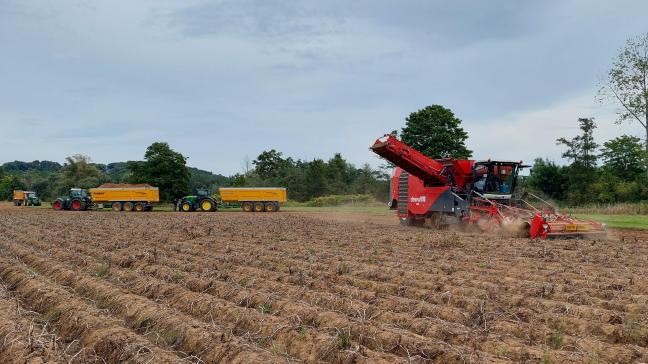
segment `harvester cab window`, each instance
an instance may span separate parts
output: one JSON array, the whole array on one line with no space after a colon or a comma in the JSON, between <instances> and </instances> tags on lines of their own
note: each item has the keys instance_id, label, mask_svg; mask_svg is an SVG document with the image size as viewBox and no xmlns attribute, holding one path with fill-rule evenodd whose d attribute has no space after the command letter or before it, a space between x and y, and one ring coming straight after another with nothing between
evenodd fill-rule
<instances>
[{"instance_id":1,"label":"harvester cab window","mask_svg":"<svg viewBox=\"0 0 648 364\"><path fill-rule=\"evenodd\" d=\"M493 162L489 161L485 162L477 163L474 168L476 178L475 189L479 192L486 194L512 194L514 188L518 170L518 164L514 162Z\"/></svg>"}]
</instances>

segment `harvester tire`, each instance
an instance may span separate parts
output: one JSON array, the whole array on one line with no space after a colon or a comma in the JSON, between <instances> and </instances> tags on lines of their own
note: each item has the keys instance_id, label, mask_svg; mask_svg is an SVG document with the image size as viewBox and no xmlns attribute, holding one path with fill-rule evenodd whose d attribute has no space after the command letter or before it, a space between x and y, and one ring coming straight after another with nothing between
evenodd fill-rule
<instances>
[{"instance_id":1,"label":"harvester tire","mask_svg":"<svg viewBox=\"0 0 648 364\"><path fill-rule=\"evenodd\" d=\"M140 202L139 202L134 205L134 211L137 212L141 212L145 211L146 208L144 204Z\"/></svg>"},{"instance_id":2,"label":"harvester tire","mask_svg":"<svg viewBox=\"0 0 648 364\"><path fill-rule=\"evenodd\" d=\"M70 203L70 209L74 211L81 211L85 210L85 203L82 201L78 199L73 199Z\"/></svg>"},{"instance_id":3,"label":"harvester tire","mask_svg":"<svg viewBox=\"0 0 648 364\"><path fill-rule=\"evenodd\" d=\"M119 202L114 202L111 207L113 211L114 211L118 212L122 210L122 204Z\"/></svg>"},{"instance_id":4,"label":"harvester tire","mask_svg":"<svg viewBox=\"0 0 648 364\"><path fill-rule=\"evenodd\" d=\"M206 199L202 199L199 203L200 209L205 212L210 212L214 211L215 205L214 201L208 198L204 198Z\"/></svg>"},{"instance_id":5,"label":"harvester tire","mask_svg":"<svg viewBox=\"0 0 648 364\"><path fill-rule=\"evenodd\" d=\"M63 209L63 204L61 200L56 200L52 202L52 208L57 211L59 211Z\"/></svg>"},{"instance_id":6,"label":"harvester tire","mask_svg":"<svg viewBox=\"0 0 648 364\"><path fill-rule=\"evenodd\" d=\"M180 207L180 210L183 212L189 212L193 210L192 206L189 202L185 201L184 203L183 201Z\"/></svg>"},{"instance_id":7,"label":"harvester tire","mask_svg":"<svg viewBox=\"0 0 648 364\"><path fill-rule=\"evenodd\" d=\"M278 209L278 204L274 202L269 202L265 204L265 211L270 212L276 212Z\"/></svg>"},{"instance_id":8,"label":"harvester tire","mask_svg":"<svg viewBox=\"0 0 648 364\"><path fill-rule=\"evenodd\" d=\"M265 207L263 203L261 202L258 202L254 203L254 212L263 212L265 211Z\"/></svg>"},{"instance_id":9,"label":"harvester tire","mask_svg":"<svg viewBox=\"0 0 648 364\"><path fill-rule=\"evenodd\" d=\"M254 208L252 203L250 202L243 202L241 206L243 211L246 212L250 212L254 211Z\"/></svg>"},{"instance_id":10,"label":"harvester tire","mask_svg":"<svg viewBox=\"0 0 648 364\"><path fill-rule=\"evenodd\" d=\"M125 202L123 205L123 210L127 212L129 212L133 211L133 203L129 202Z\"/></svg>"}]
</instances>

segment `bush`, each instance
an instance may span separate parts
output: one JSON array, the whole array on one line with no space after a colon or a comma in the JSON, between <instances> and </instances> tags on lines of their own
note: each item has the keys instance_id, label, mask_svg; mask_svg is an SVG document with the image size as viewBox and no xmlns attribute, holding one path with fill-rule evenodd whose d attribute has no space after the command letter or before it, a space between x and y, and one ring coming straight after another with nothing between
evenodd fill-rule
<instances>
[{"instance_id":1,"label":"bush","mask_svg":"<svg viewBox=\"0 0 648 364\"><path fill-rule=\"evenodd\" d=\"M369 194L356 194L352 195L332 195L317 197L311 200L306 203L307 206L316 207L333 206L337 206L349 204L366 204L375 201L374 197Z\"/></svg>"}]
</instances>

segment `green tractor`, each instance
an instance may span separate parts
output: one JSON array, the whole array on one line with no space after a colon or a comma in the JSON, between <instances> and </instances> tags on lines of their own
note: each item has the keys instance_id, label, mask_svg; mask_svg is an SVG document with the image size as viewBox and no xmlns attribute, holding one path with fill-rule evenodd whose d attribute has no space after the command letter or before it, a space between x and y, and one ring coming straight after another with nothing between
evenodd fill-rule
<instances>
[{"instance_id":1,"label":"green tractor","mask_svg":"<svg viewBox=\"0 0 648 364\"><path fill-rule=\"evenodd\" d=\"M93 206L93 202L89 195L87 190L78 188L71 188L68 196L63 196L58 198L52 202L52 208L58 211L62 210L83 211Z\"/></svg>"},{"instance_id":2,"label":"green tractor","mask_svg":"<svg viewBox=\"0 0 648 364\"><path fill-rule=\"evenodd\" d=\"M196 195L192 195L183 197L180 201L179 206L179 210L183 212L198 211L212 212L217 210L217 201L211 195L208 190L204 189L198 189Z\"/></svg>"}]
</instances>

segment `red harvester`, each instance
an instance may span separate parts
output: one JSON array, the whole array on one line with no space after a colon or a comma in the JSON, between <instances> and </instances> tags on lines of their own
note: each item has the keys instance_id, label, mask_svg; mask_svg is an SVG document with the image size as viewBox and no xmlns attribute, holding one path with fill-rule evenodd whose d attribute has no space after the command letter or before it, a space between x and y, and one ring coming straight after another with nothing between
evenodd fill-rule
<instances>
[{"instance_id":1,"label":"red harvester","mask_svg":"<svg viewBox=\"0 0 648 364\"><path fill-rule=\"evenodd\" d=\"M533 238L562 237L578 237L604 233L604 226L598 222L578 220L565 215L558 214L553 206L534 195L527 193L524 199L515 194L519 171L527 167L520 162L506 161L485 161L442 159L433 159L408 146L390 134L376 140L371 149L377 154L391 162L396 166L391 182L391 195L390 208L395 209L402 223L407 225L420 226L429 221L436 227L453 224L478 227L483 231L506 230L517 235ZM538 208L525 199L532 198L544 205Z\"/></svg>"}]
</instances>

